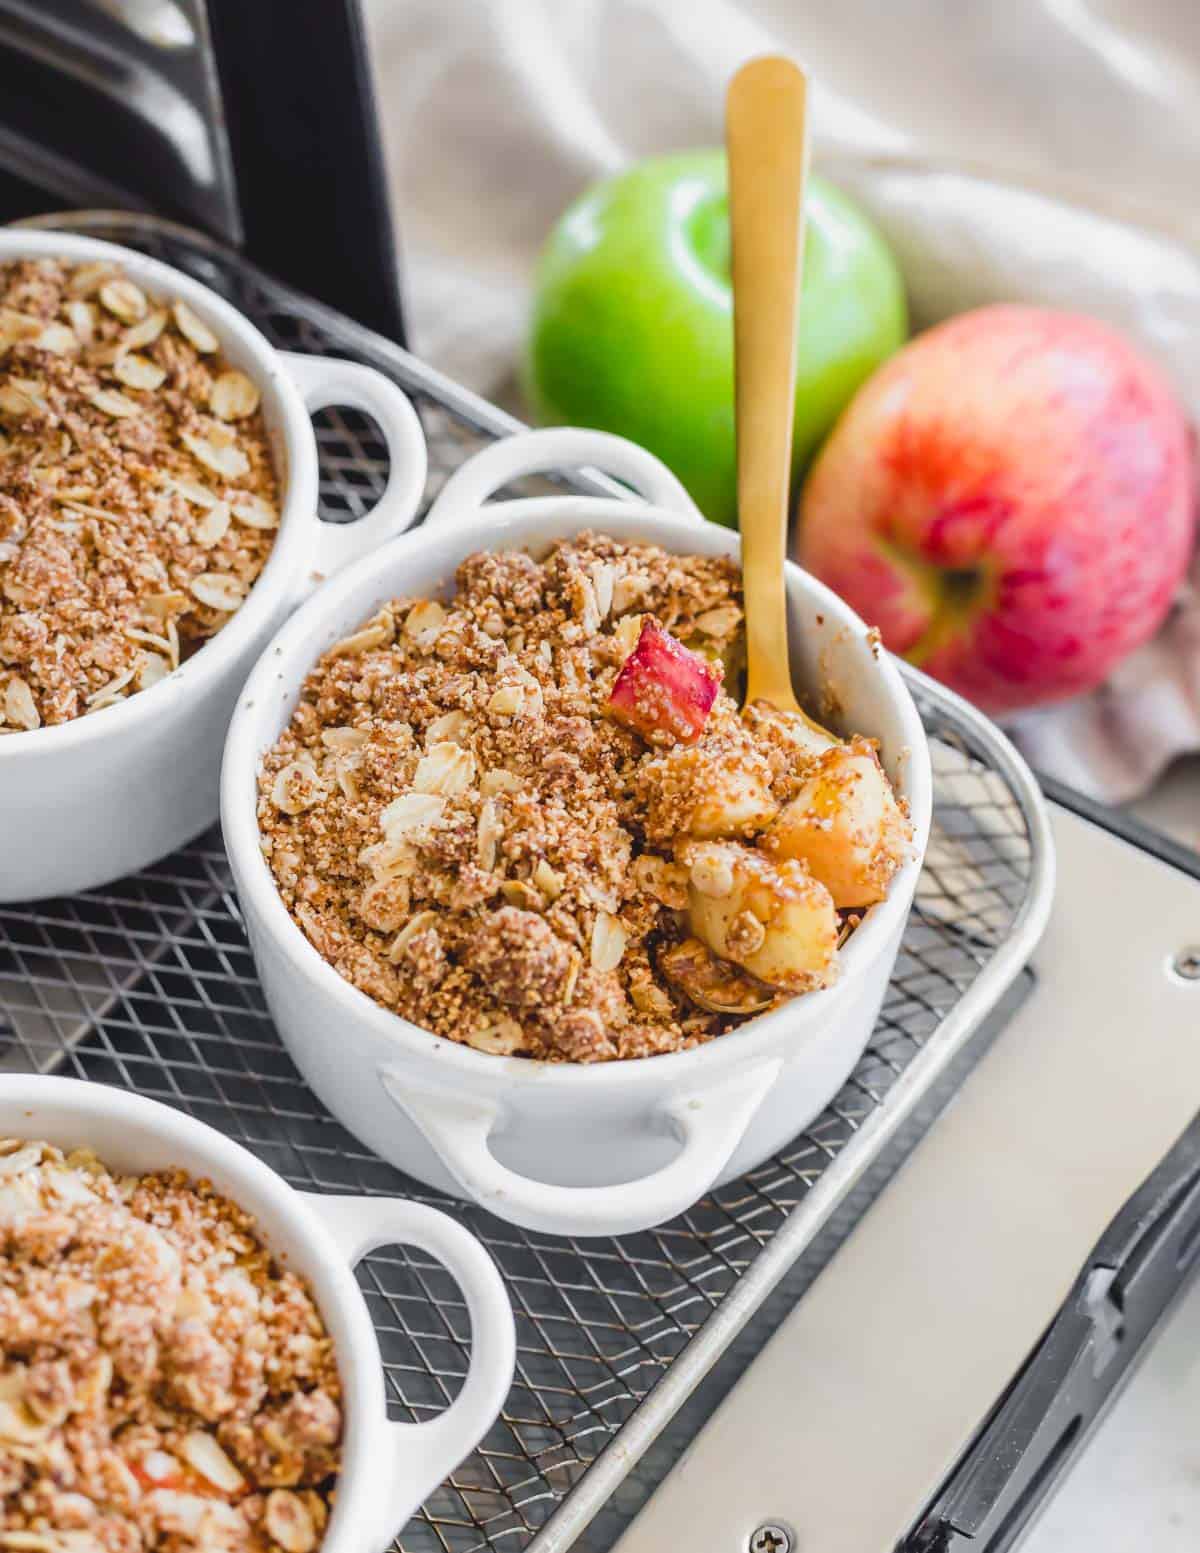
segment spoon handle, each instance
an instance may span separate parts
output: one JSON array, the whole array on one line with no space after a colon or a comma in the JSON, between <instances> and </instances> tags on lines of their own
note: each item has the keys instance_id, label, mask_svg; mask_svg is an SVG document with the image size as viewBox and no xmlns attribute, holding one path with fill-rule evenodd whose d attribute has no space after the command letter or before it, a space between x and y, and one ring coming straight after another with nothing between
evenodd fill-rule
<instances>
[{"instance_id":1,"label":"spoon handle","mask_svg":"<svg viewBox=\"0 0 1200 1553\"><path fill-rule=\"evenodd\" d=\"M796 707L788 666L786 603L783 570L786 544L795 386L795 343L803 248L804 189L808 164L807 81L803 70L783 57L764 57L749 62L734 76L727 94L726 117L734 304L738 500L747 624L747 703L763 699L783 709Z\"/></svg>"}]
</instances>

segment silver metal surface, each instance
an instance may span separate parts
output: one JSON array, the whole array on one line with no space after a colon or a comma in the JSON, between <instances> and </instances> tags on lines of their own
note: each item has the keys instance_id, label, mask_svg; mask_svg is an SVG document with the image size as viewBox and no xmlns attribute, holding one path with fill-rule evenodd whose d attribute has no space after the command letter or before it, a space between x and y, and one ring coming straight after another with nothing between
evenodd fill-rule
<instances>
[{"instance_id":1,"label":"silver metal surface","mask_svg":"<svg viewBox=\"0 0 1200 1553\"><path fill-rule=\"evenodd\" d=\"M854 1218L854 1191L1017 974L1042 930L1052 889L1053 863L1044 807L1029 772L988 723L915 673L910 678L935 744L936 796L934 836L888 999L869 1047L836 1102L779 1156L658 1230L613 1241L575 1242L528 1234L463 1205L453 1211L485 1241L506 1277L520 1328L517 1378L502 1419L407 1528L400 1545L410 1553L503 1549L550 1553L570 1546L797 1260L819 1264L813 1242L835 1212ZM265 1011L216 831L142 874L84 896L0 910L0 1031L7 1027L4 1062L127 1086L174 1104L229 1132L300 1187L436 1197L369 1154L323 1112L295 1072ZM469 451L518 424L376 335L274 285L201 238L143 219L94 213L71 218L72 227L148 248L219 289L286 348L348 354L381 367L411 392L425 424L432 459L427 500ZM419 1419L439 1410L458 1389L469 1349L467 1312L446 1274L418 1254L391 1249L369 1257L360 1274L377 1325L395 1415ZM383 487L387 457L369 421L332 411L318 418L323 516L351 518ZM574 476L575 486L601 488L593 476Z\"/></svg>"},{"instance_id":2,"label":"silver metal surface","mask_svg":"<svg viewBox=\"0 0 1200 1553\"><path fill-rule=\"evenodd\" d=\"M655 1553L668 1531L682 1546L717 1550L740 1547L767 1507L794 1531L799 1553L884 1553L897 1548L1041 1336L1107 1224L1193 1120L1200 1080L1200 982L1184 983L1168 972L1174 935L1200 924L1200 881L1084 819L1056 806L1051 811L1059 868L1053 912L1032 958L1034 989L819 1277L708 1419L617 1547L619 1553ZM1140 1525L1129 1524L1113 1545L1158 1548ZM997 1534L985 1546L1009 1548Z\"/></svg>"},{"instance_id":3,"label":"silver metal surface","mask_svg":"<svg viewBox=\"0 0 1200 1553\"><path fill-rule=\"evenodd\" d=\"M1171 967L1174 974L1183 980L1191 982L1200 980L1200 946L1192 945L1179 951L1173 958Z\"/></svg>"},{"instance_id":4,"label":"silver metal surface","mask_svg":"<svg viewBox=\"0 0 1200 1553\"><path fill-rule=\"evenodd\" d=\"M787 1529L778 1524L770 1523L759 1527L751 1537L748 1545L751 1553L791 1553L793 1542L791 1535Z\"/></svg>"}]
</instances>

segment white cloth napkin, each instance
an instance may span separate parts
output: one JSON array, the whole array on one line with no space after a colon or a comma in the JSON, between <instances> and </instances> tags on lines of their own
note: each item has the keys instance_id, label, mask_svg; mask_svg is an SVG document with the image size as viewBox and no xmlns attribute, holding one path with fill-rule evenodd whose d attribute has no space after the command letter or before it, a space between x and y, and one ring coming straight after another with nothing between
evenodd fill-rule
<instances>
[{"instance_id":1,"label":"white cloth napkin","mask_svg":"<svg viewBox=\"0 0 1200 1553\"><path fill-rule=\"evenodd\" d=\"M1200 160L1200 11L1180 0L1010 0L1001 8L916 0L620 0L365 0L415 347L430 362L519 412L513 384L535 254L562 208L592 180L646 154L720 142L724 83L745 57L780 48L803 60L817 81L814 110L818 162L871 208L900 253L918 326L984 301L1017 297L1093 311L1137 335L1162 362L1200 423L1200 261L1200 218L1192 215L1194 169ZM1175 755L1200 748L1200 568L1159 637L1125 663L1100 692L1065 706L1018 717L1010 729L1035 765L1098 797L1115 801L1143 791ZM931 172L929 164L1005 167L1007 178ZM1075 206L1053 198L1049 179L1084 188ZM1088 209L1112 205L1146 212L1131 224Z\"/></svg>"}]
</instances>

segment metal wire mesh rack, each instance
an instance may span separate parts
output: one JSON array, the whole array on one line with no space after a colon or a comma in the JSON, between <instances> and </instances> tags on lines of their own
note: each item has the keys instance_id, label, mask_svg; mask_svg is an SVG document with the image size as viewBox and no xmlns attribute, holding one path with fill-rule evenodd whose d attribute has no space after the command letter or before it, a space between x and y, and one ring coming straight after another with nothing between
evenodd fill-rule
<instances>
[{"instance_id":1,"label":"metal wire mesh rack","mask_svg":"<svg viewBox=\"0 0 1200 1553\"><path fill-rule=\"evenodd\" d=\"M917 675L913 681L936 752L935 833L889 995L870 1045L836 1102L780 1155L658 1230L610 1241L561 1241L520 1231L475 1209L454 1210L487 1244L505 1276L518 1319L519 1370L503 1416L479 1449L428 1502L400 1539L404 1550L556 1549L568 1546L778 1280L797 1262L1011 981L1041 927L1052 869L1040 799L1023 766L985 723ZM436 1199L365 1150L321 1109L291 1064L265 1010L216 829L144 873L85 895L0 909L0 1072L53 1071L131 1088L184 1109L237 1138L298 1187L388 1193ZM275 284L190 234L139 218L83 215L53 222L154 250L231 298L281 347L354 356L380 367L410 391L425 423L432 458L428 498L468 451L517 424L383 340ZM377 1328L395 1415L420 1419L440 1410L456 1391L470 1350L467 1313L449 1276L421 1255L393 1248L369 1257L359 1274ZM387 457L367 421L332 411L318 422L323 517L352 517L383 488Z\"/></svg>"}]
</instances>

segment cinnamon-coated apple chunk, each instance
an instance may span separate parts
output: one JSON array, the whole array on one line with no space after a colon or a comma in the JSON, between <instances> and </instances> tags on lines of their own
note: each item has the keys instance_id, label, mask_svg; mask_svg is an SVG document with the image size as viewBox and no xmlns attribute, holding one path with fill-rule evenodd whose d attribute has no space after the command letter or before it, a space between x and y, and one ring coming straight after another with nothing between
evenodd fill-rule
<instances>
[{"instance_id":1,"label":"cinnamon-coated apple chunk","mask_svg":"<svg viewBox=\"0 0 1200 1553\"><path fill-rule=\"evenodd\" d=\"M746 706L742 715L755 733L795 753L797 760L807 761L836 746L839 740L813 720L795 711L777 708L764 701L758 701Z\"/></svg>"},{"instance_id":2,"label":"cinnamon-coated apple chunk","mask_svg":"<svg viewBox=\"0 0 1200 1553\"><path fill-rule=\"evenodd\" d=\"M692 934L722 959L734 962L759 980L781 990L798 993L829 985L837 975L838 919L830 892L796 860L773 861L757 850L734 842L693 842L681 848L681 859L689 869L688 920Z\"/></svg>"},{"instance_id":3,"label":"cinnamon-coated apple chunk","mask_svg":"<svg viewBox=\"0 0 1200 1553\"><path fill-rule=\"evenodd\" d=\"M657 964L665 978L699 1007L709 1011L748 1017L769 1007L776 996L775 990L758 981L727 960L718 959L706 945L694 937L663 949Z\"/></svg>"},{"instance_id":4,"label":"cinnamon-coated apple chunk","mask_svg":"<svg viewBox=\"0 0 1200 1553\"><path fill-rule=\"evenodd\" d=\"M837 745L819 757L804 785L770 825L761 841L764 849L775 860L802 860L829 892L838 909L863 908L884 899L892 877L903 862L912 829L899 806L872 744L858 737L846 745Z\"/></svg>"},{"instance_id":5,"label":"cinnamon-coated apple chunk","mask_svg":"<svg viewBox=\"0 0 1200 1553\"><path fill-rule=\"evenodd\" d=\"M749 836L763 830L780 810L770 790L771 770L766 761L748 742L742 747L718 747L679 745L646 761L638 777L637 794L645 806L646 833L656 842L669 843L681 834L700 840Z\"/></svg>"}]
</instances>

